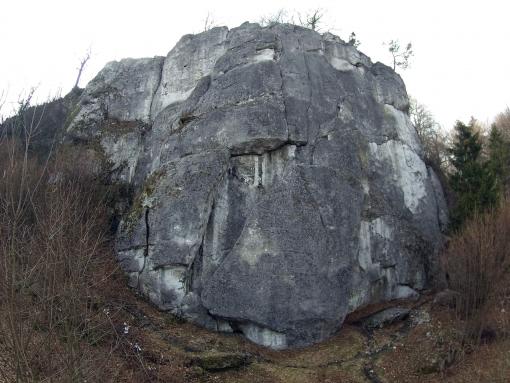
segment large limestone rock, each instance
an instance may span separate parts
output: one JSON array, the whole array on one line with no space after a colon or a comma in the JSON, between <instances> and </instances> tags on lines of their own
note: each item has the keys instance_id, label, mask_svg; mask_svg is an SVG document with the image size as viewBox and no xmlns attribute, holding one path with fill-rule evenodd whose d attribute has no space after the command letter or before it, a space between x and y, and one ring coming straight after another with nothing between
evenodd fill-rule
<instances>
[{"instance_id":1,"label":"large limestone rock","mask_svg":"<svg viewBox=\"0 0 510 383\"><path fill-rule=\"evenodd\" d=\"M108 64L86 88L76 115L67 132L70 138L98 142L118 178L133 185L137 193L129 213L123 217L117 236L117 255L131 283L159 307L207 327L222 331L240 331L253 341L276 349L305 345L325 339L338 330L347 314L366 304L410 296L429 285L437 267L436 252L441 240L441 229L447 217L441 187L433 171L423 162L420 144L408 116L408 99L402 79L390 68L369 58L337 37L290 25L267 27L247 23L235 29L215 28L202 34L184 36L165 58L130 59Z\"/></svg>"}]
</instances>

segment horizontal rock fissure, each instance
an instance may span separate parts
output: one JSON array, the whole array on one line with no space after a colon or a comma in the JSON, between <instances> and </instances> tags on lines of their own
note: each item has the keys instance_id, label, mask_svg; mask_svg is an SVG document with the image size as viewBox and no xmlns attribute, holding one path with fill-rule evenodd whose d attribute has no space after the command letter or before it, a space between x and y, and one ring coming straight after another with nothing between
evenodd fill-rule
<instances>
[{"instance_id":1,"label":"horizontal rock fissure","mask_svg":"<svg viewBox=\"0 0 510 383\"><path fill-rule=\"evenodd\" d=\"M286 141L279 145L273 148L258 152L253 152L249 151L241 153L231 153L230 156L232 158L248 156L261 156L265 154L268 154L279 151L286 147L292 146L295 147L300 147L305 146L308 144L305 142Z\"/></svg>"},{"instance_id":2,"label":"horizontal rock fissure","mask_svg":"<svg viewBox=\"0 0 510 383\"><path fill-rule=\"evenodd\" d=\"M163 270L178 267L188 268L190 264L184 263L174 262L176 263L166 263L161 265L157 265L153 267L152 268L153 271Z\"/></svg>"}]
</instances>

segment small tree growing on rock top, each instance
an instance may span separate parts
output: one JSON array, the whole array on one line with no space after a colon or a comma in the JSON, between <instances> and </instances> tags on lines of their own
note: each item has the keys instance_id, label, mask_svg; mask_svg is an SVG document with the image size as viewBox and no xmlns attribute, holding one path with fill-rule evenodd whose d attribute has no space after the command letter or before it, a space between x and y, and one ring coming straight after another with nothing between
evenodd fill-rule
<instances>
[{"instance_id":1,"label":"small tree growing on rock top","mask_svg":"<svg viewBox=\"0 0 510 383\"><path fill-rule=\"evenodd\" d=\"M299 13L293 12L289 12L285 9L281 9L274 13L264 16L259 20L259 24L263 26L268 26L270 27L279 24L293 24L297 25L317 31L321 30L322 20L324 13L321 9L318 8L303 15L303 16ZM296 14L297 16L297 23L296 20Z\"/></svg>"},{"instance_id":2,"label":"small tree growing on rock top","mask_svg":"<svg viewBox=\"0 0 510 383\"><path fill-rule=\"evenodd\" d=\"M351 32L350 36L349 34L348 44L353 46L356 48L358 48L359 47L361 43L359 39L357 37L355 33L356 32Z\"/></svg>"},{"instance_id":3,"label":"small tree growing on rock top","mask_svg":"<svg viewBox=\"0 0 510 383\"><path fill-rule=\"evenodd\" d=\"M406 70L409 66L409 60L414 54L411 41L403 49L398 40L391 40L387 43L388 47L388 51L391 53L393 61L393 71L398 67Z\"/></svg>"},{"instance_id":4,"label":"small tree growing on rock top","mask_svg":"<svg viewBox=\"0 0 510 383\"><path fill-rule=\"evenodd\" d=\"M286 10L282 9L281 9L276 12L275 13L260 17L259 24L263 26L268 26L270 27L279 24L289 23L293 24L293 18L289 17Z\"/></svg>"},{"instance_id":5,"label":"small tree growing on rock top","mask_svg":"<svg viewBox=\"0 0 510 383\"><path fill-rule=\"evenodd\" d=\"M203 21L203 30L204 32L208 31L213 28L217 26L216 23L216 22L213 16L209 11Z\"/></svg>"},{"instance_id":6,"label":"small tree growing on rock top","mask_svg":"<svg viewBox=\"0 0 510 383\"><path fill-rule=\"evenodd\" d=\"M300 25L306 27L315 31L317 31L321 28L319 26L324 15L322 10L320 9L316 9L304 16L303 20L299 14L299 17Z\"/></svg>"},{"instance_id":7,"label":"small tree growing on rock top","mask_svg":"<svg viewBox=\"0 0 510 383\"><path fill-rule=\"evenodd\" d=\"M73 88L78 88L79 86L79 82L81 78L83 72L88 61L90 60L91 56L91 49L89 48L88 50L82 59L81 59L79 67L78 68L77 67L78 71L75 83Z\"/></svg>"}]
</instances>

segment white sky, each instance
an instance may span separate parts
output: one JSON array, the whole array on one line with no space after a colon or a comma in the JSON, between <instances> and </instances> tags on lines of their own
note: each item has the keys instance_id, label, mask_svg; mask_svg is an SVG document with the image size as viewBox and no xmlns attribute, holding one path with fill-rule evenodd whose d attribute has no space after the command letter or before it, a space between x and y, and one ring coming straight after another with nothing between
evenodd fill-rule
<instances>
[{"instance_id":1,"label":"white sky","mask_svg":"<svg viewBox=\"0 0 510 383\"><path fill-rule=\"evenodd\" d=\"M429 108L444 127L449 129L457 118L465 120L472 116L487 122L510 105L510 36L510 4L504 0L433 0L423 1L403 0L295 1L257 0L252 1L144 0L0 0L0 94L7 91L7 101L2 112L9 113L14 107L19 94L32 86L38 86L37 98L41 101L52 95L68 92L74 83L80 59L90 46L93 55L79 85L84 86L109 61L129 57L143 57L166 54L183 34L201 32L206 14L210 12L217 24L235 27L245 21L258 21L261 16L275 12L281 8L304 13L312 8L321 7L325 12L324 27L346 39L353 30L362 42L360 49L374 61L391 62L389 54L382 43L391 39L399 39L403 45L409 41L413 43L415 52L410 69L400 72L406 83L408 92Z\"/></svg>"}]
</instances>

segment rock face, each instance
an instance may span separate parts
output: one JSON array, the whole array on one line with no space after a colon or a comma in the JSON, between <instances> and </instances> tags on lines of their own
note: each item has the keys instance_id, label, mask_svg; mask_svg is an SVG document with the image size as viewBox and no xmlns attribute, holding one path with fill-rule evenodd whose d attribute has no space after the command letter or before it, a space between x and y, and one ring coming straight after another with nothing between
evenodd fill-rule
<instances>
[{"instance_id":1,"label":"rock face","mask_svg":"<svg viewBox=\"0 0 510 383\"><path fill-rule=\"evenodd\" d=\"M235 29L215 28L202 34L184 36L165 58L130 59L108 64L87 87L67 135L75 139L99 142L118 179L132 184L137 194L129 213L123 217L117 236L117 256L130 278L130 283L161 308L217 331L240 331L254 342L277 349L310 344L325 339L339 329L346 315L362 305L414 295L429 284L436 268L436 253L447 216L441 187L432 170L423 162L420 144L408 116L408 99L402 79L390 68L369 58L337 37L290 25L267 27L247 23Z\"/></svg>"}]
</instances>

